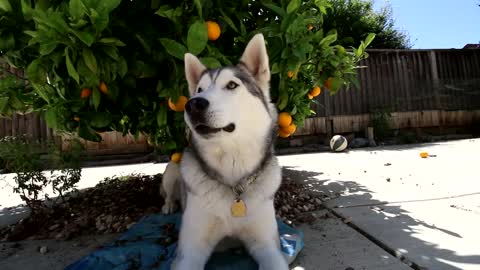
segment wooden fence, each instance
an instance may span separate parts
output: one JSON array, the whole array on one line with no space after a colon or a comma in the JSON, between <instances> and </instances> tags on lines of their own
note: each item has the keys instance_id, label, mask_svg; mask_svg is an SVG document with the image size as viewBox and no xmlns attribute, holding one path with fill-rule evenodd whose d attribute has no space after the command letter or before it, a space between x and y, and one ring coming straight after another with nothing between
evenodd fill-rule
<instances>
[{"instance_id":1,"label":"wooden fence","mask_svg":"<svg viewBox=\"0 0 480 270\"><path fill-rule=\"evenodd\" d=\"M395 112L437 110L473 110L480 109L480 50L474 49L467 49L463 50L368 50L370 56L360 64L366 67L359 70L358 78L360 82L360 89L353 88L348 91L340 91L336 96L330 96L325 92L318 97L319 105L313 105L317 117L323 117L343 115L355 115L371 113L376 110L388 110Z\"/></svg>"},{"instance_id":2,"label":"wooden fence","mask_svg":"<svg viewBox=\"0 0 480 270\"><path fill-rule=\"evenodd\" d=\"M0 138L8 136L17 136L26 135L40 141L46 141L54 138L54 133L52 129L48 128L45 121L40 117L36 114L30 114L26 115L14 114L11 119L0 119Z\"/></svg>"},{"instance_id":3,"label":"wooden fence","mask_svg":"<svg viewBox=\"0 0 480 270\"><path fill-rule=\"evenodd\" d=\"M465 50L368 50L370 57L360 64L366 68L359 69L358 78L361 86L347 91L341 90L336 96L330 96L326 90L317 98L318 104L314 104L312 108L316 113L314 117L307 119L305 127L297 131L297 135L308 135L320 133L343 133L361 131L369 124L369 114L377 110L393 112L394 128L417 127L427 127L447 125L469 125L480 121L480 49L467 49ZM37 115L14 115L12 120L0 119L0 137L26 134L42 140L50 138L55 135ZM93 154L104 154L149 151L145 137L135 140L130 136L123 137L115 132L102 133L103 142L99 143L84 142L88 151ZM10 68L9 72L19 72Z\"/></svg>"}]
</instances>

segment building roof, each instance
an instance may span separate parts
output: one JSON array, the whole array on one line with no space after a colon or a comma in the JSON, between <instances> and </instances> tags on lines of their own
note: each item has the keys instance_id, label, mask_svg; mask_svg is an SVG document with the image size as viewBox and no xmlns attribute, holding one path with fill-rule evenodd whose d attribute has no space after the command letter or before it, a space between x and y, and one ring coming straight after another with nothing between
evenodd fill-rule
<instances>
[{"instance_id":1,"label":"building roof","mask_svg":"<svg viewBox=\"0 0 480 270\"><path fill-rule=\"evenodd\" d=\"M480 49L480 44L466 44L463 49Z\"/></svg>"}]
</instances>

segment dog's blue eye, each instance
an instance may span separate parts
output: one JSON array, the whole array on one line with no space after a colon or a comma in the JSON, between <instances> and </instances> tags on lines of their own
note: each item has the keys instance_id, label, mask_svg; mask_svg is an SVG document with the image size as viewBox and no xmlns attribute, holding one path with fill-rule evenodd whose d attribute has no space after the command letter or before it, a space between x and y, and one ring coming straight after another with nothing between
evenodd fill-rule
<instances>
[{"instance_id":1,"label":"dog's blue eye","mask_svg":"<svg viewBox=\"0 0 480 270\"><path fill-rule=\"evenodd\" d=\"M238 84L232 81L230 81L226 86L227 89L232 90L236 88L237 86L238 88Z\"/></svg>"}]
</instances>

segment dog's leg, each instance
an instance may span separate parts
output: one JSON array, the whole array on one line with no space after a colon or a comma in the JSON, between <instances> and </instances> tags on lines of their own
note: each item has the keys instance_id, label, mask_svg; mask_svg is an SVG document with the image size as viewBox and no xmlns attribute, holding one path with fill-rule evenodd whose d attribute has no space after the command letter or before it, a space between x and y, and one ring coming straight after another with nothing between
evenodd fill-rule
<instances>
[{"instance_id":1,"label":"dog's leg","mask_svg":"<svg viewBox=\"0 0 480 270\"><path fill-rule=\"evenodd\" d=\"M248 224L239 236L241 238L249 252L259 265L259 270L288 270L288 264L285 258L281 252L278 230L278 227L275 219L273 207L273 202L270 210L265 212L257 216L254 221Z\"/></svg>"},{"instance_id":2,"label":"dog's leg","mask_svg":"<svg viewBox=\"0 0 480 270\"><path fill-rule=\"evenodd\" d=\"M187 205L183 217L177 250L177 256L172 265L172 270L204 270L205 265L218 242L225 236L225 228L224 224L219 218L196 208L194 210Z\"/></svg>"},{"instance_id":3,"label":"dog's leg","mask_svg":"<svg viewBox=\"0 0 480 270\"><path fill-rule=\"evenodd\" d=\"M179 165L171 160L167 165L165 171L163 175L160 193L164 198L165 202L162 208L162 214L170 214L176 211L176 206L175 202L179 197L179 192L178 187L180 179L181 178Z\"/></svg>"}]
</instances>

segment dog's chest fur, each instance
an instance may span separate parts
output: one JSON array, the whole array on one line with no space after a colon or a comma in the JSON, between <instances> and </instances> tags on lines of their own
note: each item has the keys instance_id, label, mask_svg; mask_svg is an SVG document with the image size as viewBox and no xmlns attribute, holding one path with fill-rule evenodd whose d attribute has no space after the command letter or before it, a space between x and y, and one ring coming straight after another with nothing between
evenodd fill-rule
<instances>
[{"instance_id":1,"label":"dog's chest fur","mask_svg":"<svg viewBox=\"0 0 480 270\"><path fill-rule=\"evenodd\" d=\"M231 186L222 181L222 179L212 179L206 172L191 150L186 150L181 165L181 170L182 178L186 187L187 203L197 208L199 207L203 210L225 218L231 218L231 205L236 199ZM257 173L256 180L246 188L245 192L241 195L241 199L247 204L247 215L256 213L256 208L260 208L264 202L271 201L281 182L281 171L276 156L271 156L266 162L265 166Z\"/></svg>"}]
</instances>

